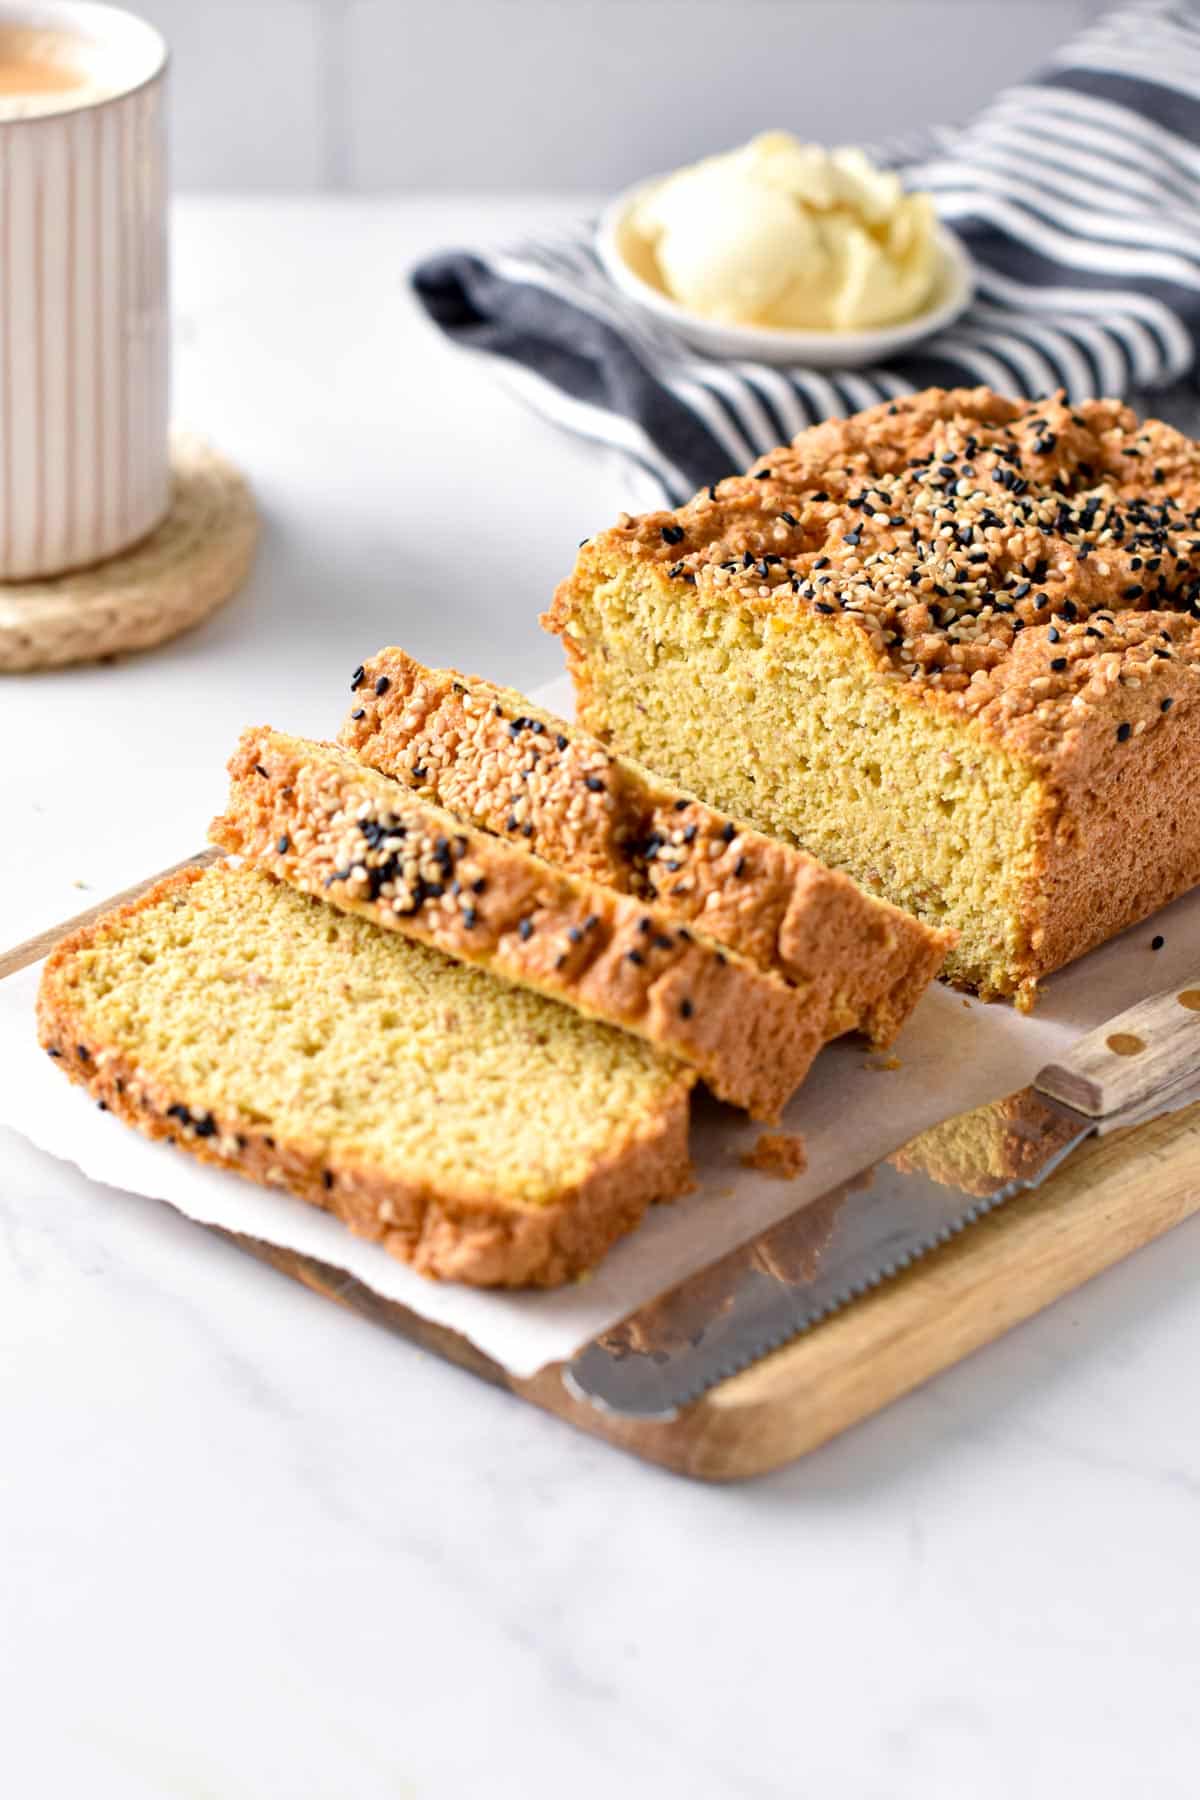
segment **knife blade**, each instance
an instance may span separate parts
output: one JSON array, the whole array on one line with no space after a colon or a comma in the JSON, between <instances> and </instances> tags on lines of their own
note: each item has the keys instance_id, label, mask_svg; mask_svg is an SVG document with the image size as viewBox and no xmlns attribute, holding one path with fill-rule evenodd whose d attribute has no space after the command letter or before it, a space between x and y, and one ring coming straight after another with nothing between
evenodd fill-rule
<instances>
[{"instance_id":1,"label":"knife blade","mask_svg":"<svg viewBox=\"0 0 1200 1800\"><path fill-rule=\"evenodd\" d=\"M712 1387L777 1349L972 1226L1018 1192L1039 1186L1092 1134L1131 1126L1200 1099L1200 976L1195 982L1138 1004L1080 1040L1060 1063L1046 1066L1028 1088L937 1124L733 1251L709 1264L585 1345L562 1370L570 1393L608 1412L646 1419L668 1419Z\"/></svg>"}]
</instances>

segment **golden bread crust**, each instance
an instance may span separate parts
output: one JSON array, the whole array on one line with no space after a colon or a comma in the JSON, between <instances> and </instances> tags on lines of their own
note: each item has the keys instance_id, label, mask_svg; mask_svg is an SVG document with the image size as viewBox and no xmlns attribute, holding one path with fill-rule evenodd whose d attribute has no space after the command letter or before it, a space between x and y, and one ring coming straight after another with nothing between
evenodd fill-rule
<instances>
[{"instance_id":1,"label":"golden bread crust","mask_svg":"<svg viewBox=\"0 0 1200 1800\"><path fill-rule=\"evenodd\" d=\"M588 542L544 619L560 633L572 617L575 584L616 563L635 561L667 573L698 607L740 603L779 618L818 616L846 638L847 655L869 656L883 675L981 727L1032 762L1075 779L1126 716L1150 729L1150 714L1128 715L1120 690L1128 673L1194 699L1200 676L1200 447L1160 420L1141 424L1128 407L1109 399L1068 407L1061 397L1020 403L982 389L929 391L816 427L677 509L631 518Z\"/></svg>"},{"instance_id":2,"label":"golden bread crust","mask_svg":"<svg viewBox=\"0 0 1200 1800\"><path fill-rule=\"evenodd\" d=\"M603 657L581 621L596 587L632 570L683 617L748 612L782 635L801 627L832 645L855 682L885 697L898 716L925 713L958 733L964 765L994 748L1027 774L1041 798L1028 849L1012 879L1023 884L1021 929L985 982L952 963L953 977L986 992L1032 996L1039 978L1120 931L1200 881L1200 791L1193 728L1200 702L1200 447L1160 420L1141 423L1121 402L1014 401L984 389L927 391L811 430L678 509L623 521L587 544L543 621L562 636L583 720L606 730ZM652 729L640 753L653 756Z\"/></svg>"},{"instance_id":3,"label":"golden bread crust","mask_svg":"<svg viewBox=\"0 0 1200 1800\"><path fill-rule=\"evenodd\" d=\"M212 841L316 897L575 1007L586 1015L620 1026L696 1068L717 1096L771 1122L802 1080L822 1043L823 1017L804 991L700 939L659 911L611 889L561 872L525 850L468 826L335 747L312 744L263 728L246 731L229 765L231 782L228 810L211 825Z\"/></svg>"},{"instance_id":4,"label":"golden bread crust","mask_svg":"<svg viewBox=\"0 0 1200 1800\"><path fill-rule=\"evenodd\" d=\"M451 670L428 669L393 646L366 661L353 708L339 738L360 760L406 784L480 829L526 842L536 854L566 870L626 893L810 991L812 1007L824 1007L823 1040L860 1028L880 1047L890 1044L943 960L953 934L931 929L795 848L729 818L513 691Z\"/></svg>"},{"instance_id":5,"label":"golden bread crust","mask_svg":"<svg viewBox=\"0 0 1200 1800\"><path fill-rule=\"evenodd\" d=\"M183 1148L192 1155L266 1186L281 1187L338 1217L358 1235L372 1240L425 1276L485 1286L554 1286L593 1268L615 1241L639 1222L649 1204L686 1192L692 1183L688 1147L689 1080L682 1074L656 1118L644 1120L576 1185L549 1203L517 1205L507 1195L490 1199L407 1179L402 1171L387 1174L345 1158L331 1160L318 1144L297 1138L286 1141L237 1119L223 1119L207 1111L194 1116L187 1096L155 1070L151 1053L144 1062L92 1032L71 989L70 974L79 955L121 932L127 922L225 871L189 870L167 880L62 942L46 961L38 996L39 1040L69 1078L142 1135Z\"/></svg>"}]
</instances>

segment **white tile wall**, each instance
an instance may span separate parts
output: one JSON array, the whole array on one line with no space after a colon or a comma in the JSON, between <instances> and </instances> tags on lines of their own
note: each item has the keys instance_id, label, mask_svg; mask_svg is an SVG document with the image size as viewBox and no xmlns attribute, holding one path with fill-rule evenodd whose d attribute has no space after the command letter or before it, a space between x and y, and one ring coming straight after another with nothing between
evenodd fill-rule
<instances>
[{"instance_id":1,"label":"white tile wall","mask_svg":"<svg viewBox=\"0 0 1200 1800\"><path fill-rule=\"evenodd\" d=\"M999 85L1020 78L1089 16L1103 10L1104 0L128 0L163 28L174 49L174 152L177 183L184 188L307 189L480 188L605 189L778 123L823 140L874 138L971 111Z\"/></svg>"}]
</instances>

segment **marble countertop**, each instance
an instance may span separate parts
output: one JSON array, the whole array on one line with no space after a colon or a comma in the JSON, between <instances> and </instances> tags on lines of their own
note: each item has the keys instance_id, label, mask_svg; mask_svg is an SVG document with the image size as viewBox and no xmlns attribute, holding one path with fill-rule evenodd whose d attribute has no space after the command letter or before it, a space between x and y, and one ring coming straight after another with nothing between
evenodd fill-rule
<instances>
[{"instance_id":1,"label":"marble countertop","mask_svg":"<svg viewBox=\"0 0 1200 1800\"><path fill-rule=\"evenodd\" d=\"M614 1792L705 1800L1005 1800L1020 1795L1193 1796L1198 1743L1200 1446L1193 1372L1200 1359L1200 1221L1194 1221L800 1465L748 1486L708 1489L639 1465L317 1299L151 1203L110 1192L0 1133L0 1765L20 1800L475 1800L609 1800ZM177 415L241 461L257 486L267 529L249 590L203 629L156 654L103 668L5 680L0 694L0 776L8 879L0 887L1 946L200 846L237 729L260 719L321 736L341 718L345 680L362 653L387 640L530 687L559 671L535 616L583 537L622 503L615 469L531 418L471 360L448 353L416 315L402 284L415 255L452 242L504 237L565 210L562 201L186 201L176 211Z\"/></svg>"}]
</instances>

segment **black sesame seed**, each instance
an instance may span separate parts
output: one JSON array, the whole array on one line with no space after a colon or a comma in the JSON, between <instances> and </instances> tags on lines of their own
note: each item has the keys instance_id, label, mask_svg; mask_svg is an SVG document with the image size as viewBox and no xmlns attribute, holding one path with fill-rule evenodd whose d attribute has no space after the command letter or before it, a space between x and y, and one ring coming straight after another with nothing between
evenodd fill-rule
<instances>
[{"instance_id":1,"label":"black sesame seed","mask_svg":"<svg viewBox=\"0 0 1200 1800\"><path fill-rule=\"evenodd\" d=\"M789 526L794 527L797 525L797 520L791 513L786 511L779 513L778 518Z\"/></svg>"},{"instance_id":2,"label":"black sesame seed","mask_svg":"<svg viewBox=\"0 0 1200 1800\"><path fill-rule=\"evenodd\" d=\"M1118 742L1126 742L1131 736L1132 728L1131 724L1127 722L1123 722L1117 726L1116 735Z\"/></svg>"},{"instance_id":3,"label":"black sesame seed","mask_svg":"<svg viewBox=\"0 0 1200 1800\"><path fill-rule=\"evenodd\" d=\"M1160 703L1160 708L1161 712L1165 713L1169 711L1173 704L1173 697L1165 697Z\"/></svg>"},{"instance_id":4,"label":"black sesame seed","mask_svg":"<svg viewBox=\"0 0 1200 1800\"><path fill-rule=\"evenodd\" d=\"M375 683L374 690L377 696L381 696L387 692L391 685L390 680L387 676L381 676Z\"/></svg>"},{"instance_id":5,"label":"black sesame seed","mask_svg":"<svg viewBox=\"0 0 1200 1800\"><path fill-rule=\"evenodd\" d=\"M754 478L760 480L769 479L772 473L770 469L763 469L756 472Z\"/></svg>"},{"instance_id":6,"label":"black sesame seed","mask_svg":"<svg viewBox=\"0 0 1200 1800\"><path fill-rule=\"evenodd\" d=\"M53 1059L57 1059L61 1058L62 1052L58 1049L50 1046L47 1050L47 1055Z\"/></svg>"},{"instance_id":7,"label":"black sesame seed","mask_svg":"<svg viewBox=\"0 0 1200 1800\"><path fill-rule=\"evenodd\" d=\"M361 720L365 715L365 709L360 707L353 710L351 714L352 720L357 721Z\"/></svg>"},{"instance_id":8,"label":"black sesame seed","mask_svg":"<svg viewBox=\"0 0 1200 1800\"><path fill-rule=\"evenodd\" d=\"M527 941L533 933L534 927L532 920L525 918L518 923L518 935L522 941Z\"/></svg>"},{"instance_id":9,"label":"black sesame seed","mask_svg":"<svg viewBox=\"0 0 1200 1800\"><path fill-rule=\"evenodd\" d=\"M692 1001L685 997L680 1003L679 1011L682 1018L687 1019L692 1017L694 1009Z\"/></svg>"},{"instance_id":10,"label":"black sesame seed","mask_svg":"<svg viewBox=\"0 0 1200 1800\"><path fill-rule=\"evenodd\" d=\"M85 1045L80 1044L76 1046L76 1052L79 1060L86 1063L90 1060L90 1053Z\"/></svg>"},{"instance_id":11,"label":"black sesame seed","mask_svg":"<svg viewBox=\"0 0 1200 1800\"><path fill-rule=\"evenodd\" d=\"M559 751L565 751L568 746L568 739L563 735L559 733L556 737L556 746Z\"/></svg>"},{"instance_id":12,"label":"black sesame seed","mask_svg":"<svg viewBox=\"0 0 1200 1800\"><path fill-rule=\"evenodd\" d=\"M327 1169L322 1172L322 1180L324 1188L328 1191L331 1190L334 1184L333 1172Z\"/></svg>"},{"instance_id":13,"label":"black sesame seed","mask_svg":"<svg viewBox=\"0 0 1200 1800\"><path fill-rule=\"evenodd\" d=\"M260 764L255 765L256 772L259 776L265 779L269 779L269 775L267 769Z\"/></svg>"},{"instance_id":14,"label":"black sesame seed","mask_svg":"<svg viewBox=\"0 0 1200 1800\"><path fill-rule=\"evenodd\" d=\"M1154 951L1160 950L1164 947L1165 939L1161 933L1153 937L1150 948Z\"/></svg>"},{"instance_id":15,"label":"black sesame seed","mask_svg":"<svg viewBox=\"0 0 1200 1800\"><path fill-rule=\"evenodd\" d=\"M589 791L596 792L604 792L606 787L605 781L600 777L588 775L585 779L585 786Z\"/></svg>"},{"instance_id":16,"label":"black sesame seed","mask_svg":"<svg viewBox=\"0 0 1200 1800\"><path fill-rule=\"evenodd\" d=\"M211 1113L207 1112L194 1120L194 1129L197 1136L201 1138L208 1138L214 1136L217 1130L216 1122Z\"/></svg>"},{"instance_id":17,"label":"black sesame seed","mask_svg":"<svg viewBox=\"0 0 1200 1800\"><path fill-rule=\"evenodd\" d=\"M107 1112L108 1108L107 1103L101 1098L97 1103L98 1109L103 1112Z\"/></svg>"},{"instance_id":18,"label":"black sesame seed","mask_svg":"<svg viewBox=\"0 0 1200 1800\"><path fill-rule=\"evenodd\" d=\"M727 822L723 827L719 835L724 842L728 844L733 840L736 835L736 826L731 822Z\"/></svg>"},{"instance_id":19,"label":"black sesame seed","mask_svg":"<svg viewBox=\"0 0 1200 1800\"><path fill-rule=\"evenodd\" d=\"M1067 668L1067 658L1063 656L1052 659L1049 665L1052 671L1060 672Z\"/></svg>"},{"instance_id":20,"label":"black sesame seed","mask_svg":"<svg viewBox=\"0 0 1200 1800\"><path fill-rule=\"evenodd\" d=\"M352 674L351 683L351 692L355 691L363 681L365 674L365 670L363 665L359 665Z\"/></svg>"},{"instance_id":21,"label":"black sesame seed","mask_svg":"<svg viewBox=\"0 0 1200 1800\"><path fill-rule=\"evenodd\" d=\"M632 963L639 966L644 965L644 958L641 952L635 948L630 950L626 953L626 959Z\"/></svg>"},{"instance_id":22,"label":"black sesame seed","mask_svg":"<svg viewBox=\"0 0 1200 1800\"><path fill-rule=\"evenodd\" d=\"M467 906L463 911L462 915L464 927L469 930L474 928L477 922L477 912L475 908L471 906Z\"/></svg>"},{"instance_id":23,"label":"black sesame seed","mask_svg":"<svg viewBox=\"0 0 1200 1800\"><path fill-rule=\"evenodd\" d=\"M739 856L733 870L734 878L742 876L745 870L746 864L746 860L745 856Z\"/></svg>"},{"instance_id":24,"label":"black sesame seed","mask_svg":"<svg viewBox=\"0 0 1200 1800\"><path fill-rule=\"evenodd\" d=\"M683 526L674 525L661 528L661 536L668 545L676 545L683 541L685 534Z\"/></svg>"},{"instance_id":25,"label":"black sesame seed","mask_svg":"<svg viewBox=\"0 0 1200 1800\"><path fill-rule=\"evenodd\" d=\"M284 856L288 851L290 847L290 838L285 834L279 838L277 845L277 853Z\"/></svg>"}]
</instances>

